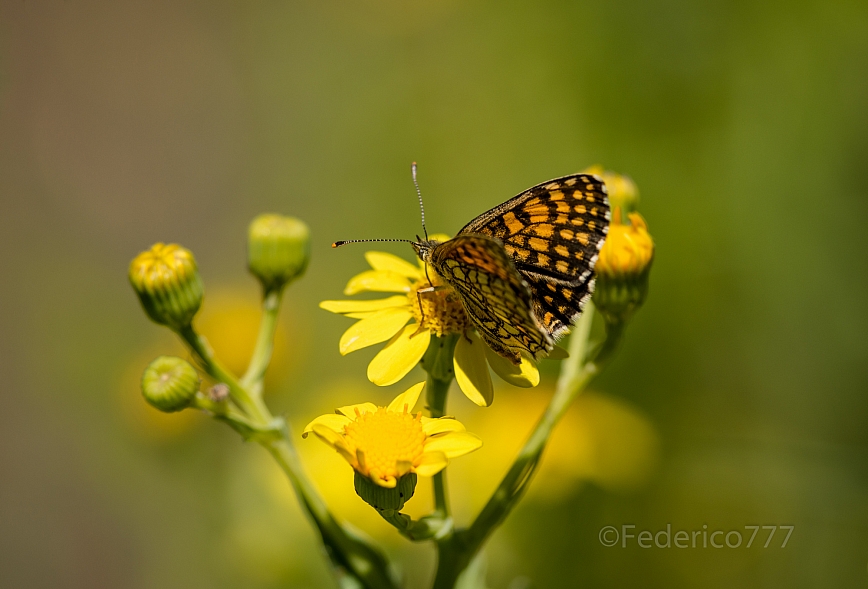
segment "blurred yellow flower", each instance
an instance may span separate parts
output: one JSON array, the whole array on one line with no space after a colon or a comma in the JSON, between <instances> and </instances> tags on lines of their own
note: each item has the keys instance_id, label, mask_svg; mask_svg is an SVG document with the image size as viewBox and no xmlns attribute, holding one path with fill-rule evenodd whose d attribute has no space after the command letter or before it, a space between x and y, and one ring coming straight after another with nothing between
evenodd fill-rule
<instances>
[{"instance_id":1,"label":"blurred yellow flower","mask_svg":"<svg viewBox=\"0 0 868 589\"><path fill-rule=\"evenodd\" d=\"M242 375L247 369L257 338L262 315L262 310L255 291L239 287L217 286L209 292L207 304L196 319L197 331L207 338L217 357L234 375ZM265 387L266 395L275 390L292 372L294 368L304 364L306 347L293 344L304 339L304 330L308 327L299 321L291 306L287 305L281 311L282 316L276 328L272 360L265 375ZM289 338L289 332L296 333L296 338Z\"/></svg>"},{"instance_id":2,"label":"blurred yellow flower","mask_svg":"<svg viewBox=\"0 0 868 589\"><path fill-rule=\"evenodd\" d=\"M312 432L333 448L360 474L382 487L394 489L399 478L410 472L425 476L432 476L447 466L449 459L467 454L481 447L482 443L478 437L467 432L461 423L451 417L429 418L411 412L425 386L424 382L415 385L396 397L387 407L378 407L371 402L341 407L335 413L319 416L304 427L303 438Z\"/></svg>"},{"instance_id":3,"label":"blurred yellow flower","mask_svg":"<svg viewBox=\"0 0 868 589\"><path fill-rule=\"evenodd\" d=\"M489 367L504 380L515 386L532 387L539 383L539 372L533 363L524 357L518 367L486 347L475 332L456 293L429 268L427 277L424 269L391 254L371 251L364 254L372 269L351 278L344 291L347 296L365 292L390 292L401 293L384 299L368 300L322 301L319 306L325 310L360 320L344 333L340 341L340 352L344 355L356 350L383 342L388 342L369 364L367 374L370 381L380 386L391 385L403 378L422 358L428 348L432 336L461 334L455 348L453 364L457 383L466 396L477 405L488 406L494 397ZM448 236L434 235L431 239L446 240Z\"/></svg>"},{"instance_id":4,"label":"blurred yellow flower","mask_svg":"<svg viewBox=\"0 0 868 589\"><path fill-rule=\"evenodd\" d=\"M639 193L638 188L632 179L628 176L623 175L604 169L603 166L597 164L589 167L583 172L599 176L603 180L607 187L608 197L612 210L619 208L629 213L637 209L639 201Z\"/></svg>"},{"instance_id":5,"label":"blurred yellow flower","mask_svg":"<svg viewBox=\"0 0 868 589\"><path fill-rule=\"evenodd\" d=\"M528 491L527 501L552 504L570 498L583 484L592 483L610 492L629 493L644 486L655 472L659 458L659 437L652 423L638 408L620 398L587 391L580 396L556 428L546 448L537 474ZM483 506L506 471L547 404L553 391L545 386L519 394L499 390L497 412L474 410L462 421L487 442L480 451L450 467L449 482L454 499L453 506L457 518L470 518Z\"/></svg>"}]
</instances>

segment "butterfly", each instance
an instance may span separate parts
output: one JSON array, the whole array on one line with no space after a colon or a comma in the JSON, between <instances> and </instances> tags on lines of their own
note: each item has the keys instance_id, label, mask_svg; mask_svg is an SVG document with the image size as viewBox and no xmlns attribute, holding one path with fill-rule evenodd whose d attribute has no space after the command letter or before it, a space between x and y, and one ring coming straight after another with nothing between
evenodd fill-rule
<instances>
[{"instance_id":1,"label":"butterfly","mask_svg":"<svg viewBox=\"0 0 868 589\"><path fill-rule=\"evenodd\" d=\"M418 257L432 268L458 295L468 316L481 337L492 350L516 364L520 363L522 353L538 359L546 355L554 346L555 341L578 319L594 288L594 268L608 231L610 214L605 184L599 177L589 174L575 174L547 181L530 188L470 221L451 239L442 242L426 238L410 242ZM413 164L413 177L416 182L416 168Z\"/></svg>"}]
</instances>

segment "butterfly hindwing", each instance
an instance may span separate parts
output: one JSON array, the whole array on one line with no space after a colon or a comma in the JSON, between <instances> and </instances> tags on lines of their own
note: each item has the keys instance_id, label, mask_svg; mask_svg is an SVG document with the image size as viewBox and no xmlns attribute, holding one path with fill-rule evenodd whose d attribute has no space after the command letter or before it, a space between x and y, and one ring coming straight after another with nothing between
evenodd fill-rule
<instances>
[{"instance_id":1,"label":"butterfly hindwing","mask_svg":"<svg viewBox=\"0 0 868 589\"><path fill-rule=\"evenodd\" d=\"M557 337L578 317L593 288L593 269L607 233L610 215L605 185L597 176L586 174L576 174L539 184L479 216L460 230L458 235L483 234L500 240L519 272L526 278L532 293L534 314L549 335Z\"/></svg>"},{"instance_id":2,"label":"butterfly hindwing","mask_svg":"<svg viewBox=\"0 0 868 589\"><path fill-rule=\"evenodd\" d=\"M566 331L578 318L594 290L594 277L586 282L574 286L562 284L533 274L525 274L525 278L534 294L534 312L537 318L551 336L556 339Z\"/></svg>"},{"instance_id":3,"label":"butterfly hindwing","mask_svg":"<svg viewBox=\"0 0 868 589\"><path fill-rule=\"evenodd\" d=\"M464 234L434 246L430 253L430 261L436 272L458 292L465 309L483 339L494 351L516 363L520 360L519 352L524 351L536 358L551 349L553 343L548 334L540 325L533 310L534 304L530 288L516 269L512 260L500 240L481 234Z\"/></svg>"}]
</instances>

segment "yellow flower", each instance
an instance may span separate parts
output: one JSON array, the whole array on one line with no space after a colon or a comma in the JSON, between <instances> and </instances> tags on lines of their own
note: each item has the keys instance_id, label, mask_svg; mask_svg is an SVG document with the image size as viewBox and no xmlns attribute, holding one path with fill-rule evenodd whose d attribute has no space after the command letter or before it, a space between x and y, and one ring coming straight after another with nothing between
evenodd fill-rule
<instances>
[{"instance_id":1,"label":"yellow flower","mask_svg":"<svg viewBox=\"0 0 868 589\"><path fill-rule=\"evenodd\" d=\"M431 477L447 466L450 458L461 456L480 448L482 443L478 437L467 432L462 424L452 417L428 418L412 412L424 386L424 382L415 385L396 397L387 407L378 407L370 402L342 407L334 414L321 415L304 427L303 438L312 432L336 450L357 472L381 487L394 488L400 478L409 473Z\"/></svg>"},{"instance_id":2,"label":"yellow flower","mask_svg":"<svg viewBox=\"0 0 868 589\"><path fill-rule=\"evenodd\" d=\"M370 381L380 386L392 385L402 379L423 357L433 336L460 335L454 351L453 366L457 383L466 396L477 405L488 406L493 399L493 388L488 366L505 381L519 387L533 387L539 383L539 372L533 363L524 357L518 367L487 347L475 332L456 293L429 268L427 276L424 269L391 254L371 251L364 254L372 269L353 277L346 286L343 294L352 295L364 292L390 292L399 294L384 299L368 300L324 301L319 304L322 309L360 320L344 333L340 341L340 352L344 355L356 350L383 342L388 342L369 364L367 374ZM436 235L432 239L445 240L449 237ZM432 284L437 290L430 291Z\"/></svg>"},{"instance_id":3,"label":"yellow flower","mask_svg":"<svg viewBox=\"0 0 868 589\"><path fill-rule=\"evenodd\" d=\"M647 229L647 225L643 217L637 213L629 213L629 224L622 224L619 210L615 209L607 238L598 260L596 268L598 275L620 276L627 275L639 275L649 266L653 258L654 250L654 243Z\"/></svg>"},{"instance_id":4,"label":"yellow flower","mask_svg":"<svg viewBox=\"0 0 868 589\"><path fill-rule=\"evenodd\" d=\"M645 220L637 213L629 213L629 224L622 224L620 210L615 207L612 221L607 238L596 265L597 279L593 302L609 323L622 323L630 318L644 302L647 295L650 270L654 255L654 243L648 231Z\"/></svg>"}]
</instances>

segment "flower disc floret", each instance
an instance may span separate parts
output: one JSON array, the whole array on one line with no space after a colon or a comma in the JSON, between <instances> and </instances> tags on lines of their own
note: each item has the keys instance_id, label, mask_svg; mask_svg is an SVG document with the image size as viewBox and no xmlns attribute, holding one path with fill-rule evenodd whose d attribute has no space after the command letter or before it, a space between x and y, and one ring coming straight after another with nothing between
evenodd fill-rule
<instances>
[{"instance_id":1,"label":"flower disc floret","mask_svg":"<svg viewBox=\"0 0 868 589\"><path fill-rule=\"evenodd\" d=\"M462 334L471 326L465 310L458 296L450 286L441 284L439 280L432 277L433 286L426 280L418 281L412 285L408 298L415 318L421 329L427 329L433 334L439 337L452 334Z\"/></svg>"},{"instance_id":2,"label":"flower disc floret","mask_svg":"<svg viewBox=\"0 0 868 589\"><path fill-rule=\"evenodd\" d=\"M362 413L356 408L356 419L344 427L344 438L351 453L363 457L357 468L361 474L380 478L397 477L399 473L398 463L417 463L422 454L426 437L422 429L421 412L414 416L406 412L399 413L389 411L385 408L379 406L376 411Z\"/></svg>"}]
</instances>

